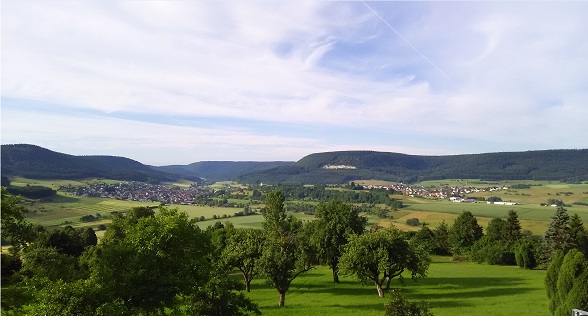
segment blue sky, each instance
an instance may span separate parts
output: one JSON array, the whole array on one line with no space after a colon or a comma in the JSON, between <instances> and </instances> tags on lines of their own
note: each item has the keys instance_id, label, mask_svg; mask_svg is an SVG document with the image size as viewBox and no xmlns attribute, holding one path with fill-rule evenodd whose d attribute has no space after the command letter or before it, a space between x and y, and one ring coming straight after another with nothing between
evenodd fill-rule
<instances>
[{"instance_id":1,"label":"blue sky","mask_svg":"<svg viewBox=\"0 0 588 316\"><path fill-rule=\"evenodd\" d=\"M242 161L297 160L310 153L339 150L370 150L435 155L573 148L588 148L588 2L471 2L237 1L2 1L1 144L28 143L79 156L98 154L124 156L152 165L184 164L209 160Z\"/></svg>"}]
</instances>

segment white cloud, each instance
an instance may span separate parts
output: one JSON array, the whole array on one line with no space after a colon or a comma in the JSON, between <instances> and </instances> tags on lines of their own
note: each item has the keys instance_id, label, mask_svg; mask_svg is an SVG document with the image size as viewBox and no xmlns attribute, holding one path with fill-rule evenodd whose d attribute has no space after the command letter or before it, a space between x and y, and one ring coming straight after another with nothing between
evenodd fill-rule
<instances>
[{"instance_id":1,"label":"white cloud","mask_svg":"<svg viewBox=\"0 0 588 316\"><path fill-rule=\"evenodd\" d=\"M401 39L359 2L231 2L157 1L139 2L5 1L2 12L2 96L59 104L75 111L95 110L105 113L143 113L175 117L203 117L229 119L241 122L252 120L286 125L303 130L308 126L341 127L341 143L348 133L373 129L375 134L427 135L495 146L487 151L497 151L501 143L521 146L521 150L585 146L586 89L588 78L587 4L581 2L551 3L414 3L382 2L370 3L414 48ZM206 130L206 146L215 146L219 159L228 147L238 146L237 138L245 144L271 143L291 157L308 150L340 146L284 135L278 130L269 133L249 129L236 127L233 132ZM31 116L41 120L41 115L7 112L12 122L32 121L30 125L2 125L3 135L48 144L62 133L73 135L84 125L66 124L44 138L35 141L40 127L51 130L57 126L33 121ZM160 136L144 138L144 133L134 134L121 148L133 143L177 145L177 129L195 131L189 127L152 127ZM455 143L436 147L375 145L370 148L395 148L434 153L449 151L481 151ZM111 147L122 141L109 130L121 131L116 125L141 124L111 120L104 123L110 128L101 134L79 134L99 138ZM259 152L249 157L263 157L265 148L255 147ZM551 123L555 120L567 123L564 130ZM347 142L350 149L362 145ZM80 138L77 147L84 147Z\"/></svg>"}]
</instances>

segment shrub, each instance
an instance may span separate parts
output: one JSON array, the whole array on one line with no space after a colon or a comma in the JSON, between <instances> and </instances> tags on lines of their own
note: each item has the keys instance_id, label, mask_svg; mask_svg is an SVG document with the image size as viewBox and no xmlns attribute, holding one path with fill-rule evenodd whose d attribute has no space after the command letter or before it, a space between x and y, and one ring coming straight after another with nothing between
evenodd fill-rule
<instances>
[{"instance_id":1,"label":"shrub","mask_svg":"<svg viewBox=\"0 0 588 316\"><path fill-rule=\"evenodd\" d=\"M419 226L420 224L419 219L417 218L411 218L406 220L406 224L412 226Z\"/></svg>"},{"instance_id":2,"label":"shrub","mask_svg":"<svg viewBox=\"0 0 588 316\"><path fill-rule=\"evenodd\" d=\"M399 289L391 290L391 296L390 303L386 305L385 316L433 316L434 314L429 311L429 304L423 301L419 303L414 303L407 300Z\"/></svg>"}]
</instances>

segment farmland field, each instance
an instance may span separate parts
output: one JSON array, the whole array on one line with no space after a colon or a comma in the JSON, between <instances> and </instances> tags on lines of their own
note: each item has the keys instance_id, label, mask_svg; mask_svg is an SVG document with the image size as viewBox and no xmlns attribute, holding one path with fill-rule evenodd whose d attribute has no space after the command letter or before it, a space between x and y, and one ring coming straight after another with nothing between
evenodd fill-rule
<instances>
[{"instance_id":1,"label":"farmland field","mask_svg":"<svg viewBox=\"0 0 588 316\"><path fill-rule=\"evenodd\" d=\"M516 267L482 265L473 263L453 263L444 257L435 257L429 270L428 277L414 282L407 276L403 291L409 300L416 301L426 300L430 303L431 311L437 316L462 315L482 315L511 316L515 310L517 315L525 316L550 315L543 281L546 272L541 270L527 270ZM340 284L333 284L330 270L326 267L319 267L299 276L294 280L286 296L286 307L278 308L278 294L276 290L264 284L264 280L256 279L252 284L252 289L248 296L258 304L263 315L333 315L342 316L346 315L381 316L384 312L384 304L388 303L388 297L382 299L378 297L374 285L363 286L351 276L342 276ZM396 279L392 283L392 287L401 287Z\"/></svg>"},{"instance_id":2,"label":"farmland field","mask_svg":"<svg viewBox=\"0 0 588 316\"><path fill-rule=\"evenodd\" d=\"M393 197L402 201L405 207L389 214L392 218L384 219L370 218L370 225L374 223L384 226L392 224L404 230L417 230L418 228L406 224L407 219L416 218L434 228L444 221L451 226L454 219L465 210L473 213L484 228L491 219L498 217L505 218L509 210L517 211L522 228L536 234L543 234L547 228L555 211L553 206L540 206L539 203L544 203L550 198L563 200L567 205L575 202L588 202L588 184L571 184L543 181L516 181L517 184L528 184L532 187L527 189L505 190L471 194L484 197L499 196L506 201L517 201L521 205L489 205L484 202L472 203L454 203L450 201L400 195L393 195ZM95 227L103 222L94 222L87 224L78 222L81 216L99 214L106 216L113 211L124 211L137 206L155 206L159 204L99 198L80 197L59 191L55 197L41 201L28 200L25 205L32 211L28 217L34 223L53 227L67 224L75 226L88 225ZM178 208L193 217L204 217L208 220L198 225L205 227L217 220L223 221L230 220L237 227L261 227L262 216L258 215L247 217L233 217L241 208L218 207L191 205L168 205L168 207ZM29 184L48 186L56 189L62 185L79 186L97 182L115 183L115 180L89 179L81 181L61 180L36 180L21 178L13 178L11 184L21 186ZM516 182L487 182L476 180L443 180L418 183L424 186L440 185L481 187L509 185ZM584 222L588 224L588 206L578 205L568 205L567 209L569 214L577 213ZM356 183L376 185L388 185L392 182L370 180L358 181ZM215 183L215 188L224 188L235 185L230 182ZM249 200L241 200L229 199L229 203L248 204ZM296 212L295 216L304 220L313 218ZM182 187L190 186L186 181L172 184ZM263 206L258 204L250 206L255 210ZM216 215L218 219L211 219Z\"/></svg>"}]
</instances>

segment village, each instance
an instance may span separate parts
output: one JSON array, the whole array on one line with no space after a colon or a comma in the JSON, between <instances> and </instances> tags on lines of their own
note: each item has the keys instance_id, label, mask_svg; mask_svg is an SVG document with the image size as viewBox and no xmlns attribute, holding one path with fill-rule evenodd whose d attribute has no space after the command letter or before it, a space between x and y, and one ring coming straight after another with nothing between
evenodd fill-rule
<instances>
[{"instance_id":1,"label":"village","mask_svg":"<svg viewBox=\"0 0 588 316\"><path fill-rule=\"evenodd\" d=\"M159 185L133 181L131 182L122 182L115 184L100 183L82 187L66 186L61 186L58 190L72 193L72 195L84 197L93 197L110 198L120 200L129 200L143 202L157 202L169 204L181 204L185 205L194 204L199 200L210 197L214 191L209 187L193 185L185 189L175 186Z\"/></svg>"}]
</instances>

